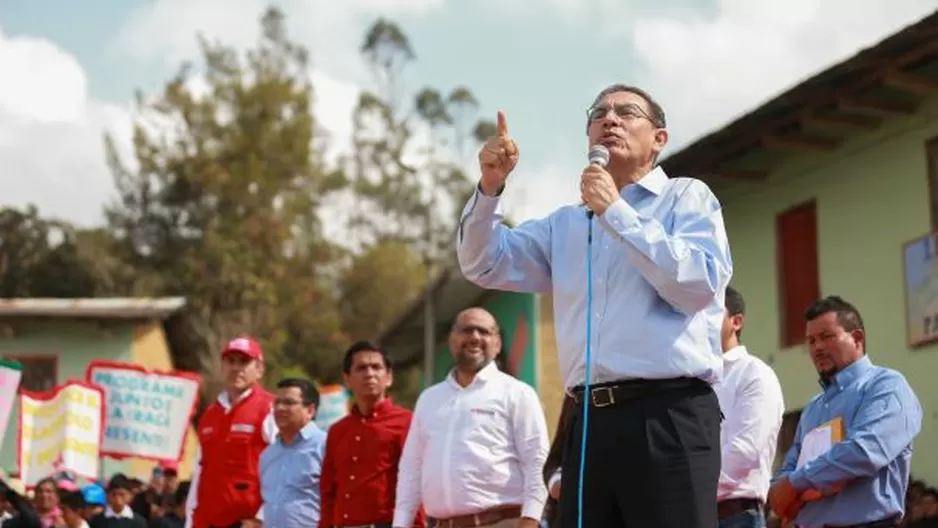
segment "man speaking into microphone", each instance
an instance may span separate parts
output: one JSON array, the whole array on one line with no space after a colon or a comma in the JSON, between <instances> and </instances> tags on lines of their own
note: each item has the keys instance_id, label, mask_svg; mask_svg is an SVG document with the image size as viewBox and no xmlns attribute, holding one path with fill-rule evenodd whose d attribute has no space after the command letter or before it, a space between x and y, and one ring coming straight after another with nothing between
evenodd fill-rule
<instances>
[{"instance_id":1,"label":"man speaking into microphone","mask_svg":"<svg viewBox=\"0 0 938 528\"><path fill-rule=\"evenodd\" d=\"M668 139L664 112L648 93L634 87L616 84L602 91L587 111L588 148L601 145L608 151L608 164L595 148L580 178L581 205L562 207L543 219L531 220L511 229L502 224L500 196L519 158L519 149L509 135L505 115L498 114L497 135L486 142L479 154L481 178L462 215L457 235L458 261L466 278L484 288L552 294L560 365L565 387L577 402L561 468L561 527L596 527L717 528L716 498L720 466L720 406L711 385L719 379L722 369L721 330L724 312L724 291L732 276L732 261L719 202L703 182L689 178L669 178L656 162ZM588 417L583 491L578 490L584 419ZM591 357L591 379L586 380L588 345Z\"/></svg>"}]
</instances>

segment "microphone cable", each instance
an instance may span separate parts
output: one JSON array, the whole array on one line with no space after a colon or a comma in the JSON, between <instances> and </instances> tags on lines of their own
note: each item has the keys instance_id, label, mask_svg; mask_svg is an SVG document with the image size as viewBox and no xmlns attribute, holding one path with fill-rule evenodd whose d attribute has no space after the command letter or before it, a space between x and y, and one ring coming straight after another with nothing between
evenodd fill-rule
<instances>
[{"instance_id":1,"label":"microphone cable","mask_svg":"<svg viewBox=\"0 0 938 528\"><path fill-rule=\"evenodd\" d=\"M591 353L593 286L592 255L593 223L593 211L587 211L587 216L589 221L586 253L587 265L586 333L585 358L585 377L583 395L583 417L580 452L579 471L577 495L577 528L583 528L584 511L583 507L587 436L589 414L591 374Z\"/></svg>"}]
</instances>

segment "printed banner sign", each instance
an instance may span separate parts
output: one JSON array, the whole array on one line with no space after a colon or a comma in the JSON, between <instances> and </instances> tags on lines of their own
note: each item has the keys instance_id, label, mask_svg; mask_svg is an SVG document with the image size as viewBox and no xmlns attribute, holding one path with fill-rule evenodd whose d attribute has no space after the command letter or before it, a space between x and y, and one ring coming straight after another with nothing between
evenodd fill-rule
<instances>
[{"instance_id":1,"label":"printed banner sign","mask_svg":"<svg viewBox=\"0 0 938 528\"><path fill-rule=\"evenodd\" d=\"M60 471L70 471L88 479L97 479L99 475L99 448L104 417L104 396L100 388L75 380L71 380L47 392L37 393L22 391L19 399L20 407L17 456L20 478L26 487L35 486L41 479Z\"/></svg>"},{"instance_id":2,"label":"printed banner sign","mask_svg":"<svg viewBox=\"0 0 938 528\"><path fill-rule=\"evenodd\" d=\"M100 361L93 361L87 368L86 377L88 382L100 387L104 391L107 407L101 451L102 455L117 458L134 457L160 461L176 461L181 458L191 417L196 409L201 378L196 374L185 372L168 372L150 371L134 364Z\"/></svg>"},{"instance_id":3,"label":"printed banner sign","mask_svg":"<svg viewBox=\"0 0 938 528\"><path fill-rule=\"evenodd\" d=\"M327 385L319 388L320 396L320 402L315 420L317 424L321 429L326 430L334 423L344 417L349 413L349 404L350 398L348 393L342 385Z\"/></svg>"},{"instance_id":4,"label":"printed banner sign","mask_svg":"<svg viewBox=\"0 0 938 528\"><path fill-rule=\"evenodd\" d=\"M2 449L8 426L10 414L14 405L16 394L22 375L22 366L19 362L6 360L0 360L0 449Z\"/></svg>"}]
</instances>

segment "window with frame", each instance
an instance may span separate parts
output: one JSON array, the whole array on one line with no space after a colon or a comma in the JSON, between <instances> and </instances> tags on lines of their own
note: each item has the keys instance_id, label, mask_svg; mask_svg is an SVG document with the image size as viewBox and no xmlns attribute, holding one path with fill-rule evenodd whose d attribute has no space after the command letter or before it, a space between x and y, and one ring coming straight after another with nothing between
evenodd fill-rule
<instances>
[{"instance_id":1,"label":"window with frame","mask_svg":"<svg viewBox=\"0 0 938 528\"><path fill-rule=\"evenodd\" d=\"M804 343L806 326L803 315L805 309L820 297L816 205L813 200L788 210L778 215L776 221L779 292L780 304L780 339L782 348L788 348Z\"/></svg>"},{"instance_id":2,"label":"window with frame","mask_svg":"<svg viewBox=\"0 0 938 528\"><path fill-rule=\"evenodd\" d=\"M27 356L5 355L6 359L17 361L23 365L22 375L20 383L20 389L34 392L42 392L52 390L57 384L58 370L58 360L57 356Z\"/></svg>"}]
</instances>

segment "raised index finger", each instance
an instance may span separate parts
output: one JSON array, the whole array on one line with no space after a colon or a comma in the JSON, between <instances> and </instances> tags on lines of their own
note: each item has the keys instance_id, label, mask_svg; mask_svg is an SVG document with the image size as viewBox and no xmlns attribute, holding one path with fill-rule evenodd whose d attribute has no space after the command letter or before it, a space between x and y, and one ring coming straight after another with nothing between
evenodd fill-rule
<instances>
[{"instance_id":1,"label":"raised index finger","mask_svg":"<svg viewBox=\"0 0 938 528\"><path fill-rule=\"evenodd\" d=\"M504 112L498 110L497 117L497 136L501 138L508 138L508 131L506 118Z\"/></svg>"}]
</instances>

